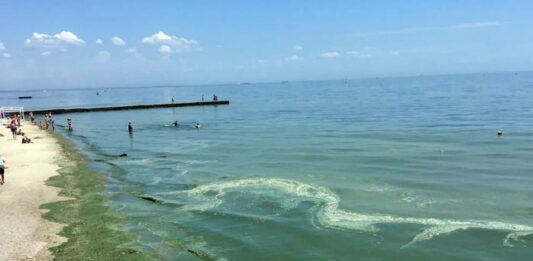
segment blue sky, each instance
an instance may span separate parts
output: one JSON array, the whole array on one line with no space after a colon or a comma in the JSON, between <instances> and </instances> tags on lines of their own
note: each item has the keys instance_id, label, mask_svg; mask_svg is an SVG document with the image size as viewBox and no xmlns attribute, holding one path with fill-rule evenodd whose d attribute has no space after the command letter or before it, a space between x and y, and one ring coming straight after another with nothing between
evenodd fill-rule
<instances>
[{"instance_id":1,"label":"blue sky","mask_svg":"<svg viewBox=\"0 0 533 261\"><path fill-rule=\"evenodd\" d=\"M173 85L355 78L529 70L533 70L533 1L493 1L489 0L435 1L290 1L218 1L214 0L166 1L0 1L0 89L19 89Z\"/></svg>"}]
</instances>

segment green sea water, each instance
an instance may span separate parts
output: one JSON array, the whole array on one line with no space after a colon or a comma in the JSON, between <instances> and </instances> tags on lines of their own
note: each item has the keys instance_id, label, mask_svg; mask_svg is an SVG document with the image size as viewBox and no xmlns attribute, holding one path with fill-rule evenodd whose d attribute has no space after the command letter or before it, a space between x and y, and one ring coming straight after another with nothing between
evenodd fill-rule
<instances>
[{"instance_id":1,"label":"green sea water","mask_svg":"<svg viewBox=\"0 0 533 261\"><path fill-rule=\"evenodd\" d=\"M213 93L232 102L227 106L88 113L56 116L56 122L62 124L68 117L74 121L74 132L58 129L87 157L90 169L105 178L106 204L121 216L120 229L134 237L124 246L160 260L531 260L533 256L533 107L533 73L500 74L443 76L310 82L99 90L98 96L91 90L35 92L36 101L24 101L26 107L44 107L53 99L62 106L168 102L173 95L179 101L199 100L202 94L208 99ZM136 131L129 136L125 126L132 121ZM198 121L205 127L199 130L191 127ZM175 119L182 124L177 128L170 125ZM495 135L498 130L503 130L503 136ZM116 157L125 152L129 157Z\"/></svg>"}]
</instances>

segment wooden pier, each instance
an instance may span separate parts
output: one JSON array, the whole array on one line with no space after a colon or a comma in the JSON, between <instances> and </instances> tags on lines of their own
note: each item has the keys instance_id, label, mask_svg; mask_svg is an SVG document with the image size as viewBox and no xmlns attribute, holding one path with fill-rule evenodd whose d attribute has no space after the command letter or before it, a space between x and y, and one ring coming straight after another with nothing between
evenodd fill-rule
<instances>
[{"instance_id":1,"label":"wooden pier","mask_svg":"<svg viewBox=\"0 0 533 261\"><path fill-rule=\"evenodd\" d=\"M227 105L230 103L229 100L222 100L218 101L207 101L195 102L175 103L153 104L132 105L116 106L90 107L66 108L57 108L43 109L29 110L25 113L33 112L33 114L44 114L48 113L57 114L73 113L90 112L112 111L127 110L151 109L162 108L186 107L197 106L206 106Z\"/></svg>"}]
</instances>

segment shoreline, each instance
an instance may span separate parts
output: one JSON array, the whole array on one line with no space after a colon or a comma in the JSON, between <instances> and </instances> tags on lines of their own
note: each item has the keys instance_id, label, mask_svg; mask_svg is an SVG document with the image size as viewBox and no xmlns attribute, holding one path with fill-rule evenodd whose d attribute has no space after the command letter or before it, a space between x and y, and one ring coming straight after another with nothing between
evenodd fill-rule
<instances>
[{"instance_id":1,"label":"shoreline","mask_svg":"<svg viewBox=\"0 0 533 261\"><path fill-rule=\"evenodd\" d=\"M95 260L151 260L151 258L138 250L128 247L127 244L135 240L136 236L126 231L117 229L123 222L123 218L118 212L107 205L108 198L105 193L106 177L95 172L91 169L85 156L81 154L71 142L59 134L53 134L59 145L64 155L63 161L58 164L62 167L58 171L59 175L52 177L46 181L46 185L60 189L60 196L65 196L67 200L60 201L43 204L40 208L50 210L43 215L44 218L66 225L59 235L66 237L68 241L60 245L51 247L50 250L58 260L70 259Z\"/></svg>"},{"instance_id":2,"label":"shoreline","mask_svg":"<svg viewBox=\"0 0 533 261\"><path fill-rule=\"evenodd\" d=\"M0 245L2 249L0 253L0 260L19 260L23 259L52 260L54 256L49 249L68 240L58 234L65 225L44 218L43 215L47 212L40 209L40 205L65 199L59 195L59 189L45 185L46 180L58 174L59 167L58 162L62 157L59 144L50 134L29 123L21 127L28 137L32 138L33 144L22 144L20 135L13 141L10 130L0 125L0 133L4 136L0 136L0 157L6 161L5 184L0 186L0 215L2 219L0 223Z\"/></svg>"},{"instance_id":3,"label":"shoreline","mask_svg":"<svg viewBox=\"0 0 533 261\"><path fill-rule=\"evenodd\" d=\"M5 185L0 186L0 215L3 219L0 223L0 245L3 249L0 253L0 260L59 260L72 259L95 260L150 260L144 253L126 246L126 244L135 240L135 236L117 228L122 222L121 215L106 205L108 199L105 193L105 176L97 174L90 169L87 161L68 140L59 134L39 129L36 125L27 122L21 128L32 140L32 144L22 144L20 135L13 141L10 130L1 125L0 132L4 136L0 138L0 157L6 161Z\"/></svg>"}]
</instances>

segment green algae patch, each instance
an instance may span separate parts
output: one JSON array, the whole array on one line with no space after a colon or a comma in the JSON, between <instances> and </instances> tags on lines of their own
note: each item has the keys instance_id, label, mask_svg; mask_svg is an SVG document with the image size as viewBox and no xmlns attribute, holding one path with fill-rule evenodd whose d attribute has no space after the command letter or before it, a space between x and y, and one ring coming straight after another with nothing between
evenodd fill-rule
<instances>
[{"instance_id":1,"label":"green algae patch","mask_svg":"<svg viewBox=\"0 0 533 261\"><path fill-rule=\"evenodd\" d=\"M84 157L77 152L70 143L61 137L57 137L64 156L59 159L60 175L52 177L46 182L47 185L61 188L60 196L68 198L67 200L44 204L40 208L50 210L43 215L46 219L66 225L60 235L67 238L67 242L50 249L57 260L152 260L149 256L137 250L124 246L137 238L132 234L116 228L123 223L123 219L118 212L112 209L107 205L108 199L105 194L106 177L97 174L91 171Z\"/></svg>"}]
</instances>

